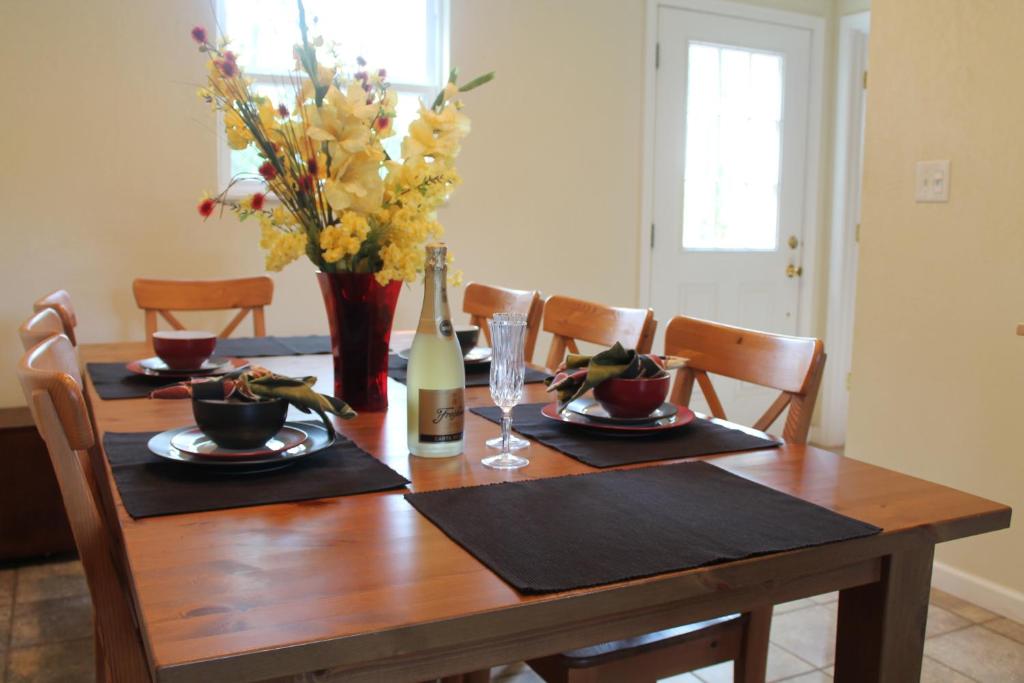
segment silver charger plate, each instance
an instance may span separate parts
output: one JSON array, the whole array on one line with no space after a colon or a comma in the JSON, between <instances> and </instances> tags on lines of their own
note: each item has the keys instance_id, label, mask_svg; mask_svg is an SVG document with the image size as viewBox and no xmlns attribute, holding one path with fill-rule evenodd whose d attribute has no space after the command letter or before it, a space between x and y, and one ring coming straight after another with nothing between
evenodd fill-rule
<instances>
[{"instance_id":1,"label":"silver charger plate","mask_svg":"<svg viewBox=\"0 0 1024 683\"><path fill-rule=\"evenodd\" d=\"M199 368L187 369L177 369L169 367L163 360L156 356L148 358L141 359L138 364L145 369L157 373L166 373L179 374L184 372L189 373L213 373L230 368L231 362L230 358L216 357L212 357L203 362Z\"/></svg>"},{"instance_id":2,"label":"silver charger plate","mask_svg":"<svg viewBox=\"0 0 1024 683\"><path fill-rule=\"evenodd\" d=\"M676 405L667 402L663 404L648 416L636 418L620 418L611 416L595 399L585 397L574 400L567 405L565 410L593 421L611 424L618 424L622 425L656 423L667 418L672 418L679 412Z\"/></svg>"},{"instance_id":3,"label":"silver charger plate","mask_svg":"<svg viewBox=\"0 0 1024 683\"><path fill-rule=\"evenodd\" d=\"M171 445L171 441L178 433L193 429L193 425L165 431L152 437L147 444L150 451L160 457L174 462L203 467L212 471L239 473L258 472L285 467L328 447L333 444L334 440L322 425L308 422L289 422L285 425L305 432L308 436L302 443L292 448L258 458L233 461L220 459L211 459L184 453Z\"/></svg>"},{"instance_id":4,"label":"silver charger plate","mask_svg":"<svg viewBox=\"0 0 1024 683\"><path fill-rule=\"evenodd\" d=\"M492 351L490 347L476 346L467 354L463 357L465 364L476 364L490 362L492 355ZM404 360L409 361L410 347L396 352L396 355Z\"/></svg>"},{"instance_id":5,"label":"silver charger plate","mask_svg":"<svg viewBox=\"0 0 1024 683\"><path fill-rule=\"evenodd\" d=\"M248 461L276 454L302 445L308 438L307 432L287 424L261 447L248 449L229 449L221 447L197 427L176 431L169 444L184 454L198 456L219 462Z\"/></svg>"}]
</instances>

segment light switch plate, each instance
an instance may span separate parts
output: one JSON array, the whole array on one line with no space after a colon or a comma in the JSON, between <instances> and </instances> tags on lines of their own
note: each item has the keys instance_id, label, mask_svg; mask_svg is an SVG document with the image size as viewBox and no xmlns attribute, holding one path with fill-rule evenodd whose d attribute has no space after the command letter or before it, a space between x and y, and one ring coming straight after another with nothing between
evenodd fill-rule
<instances>
[{"instance_id":1,"label":"light switch plate","mask_svg":"<svg viewBox=\"0 0 1024 683\"><path fill-rule=\"evenodd\" d=\"M916 165L915 198L917 202L948 202L949 198L950 170L950 160L935 160L933 161L919 161Z\"/></svg>"}]
</instances>

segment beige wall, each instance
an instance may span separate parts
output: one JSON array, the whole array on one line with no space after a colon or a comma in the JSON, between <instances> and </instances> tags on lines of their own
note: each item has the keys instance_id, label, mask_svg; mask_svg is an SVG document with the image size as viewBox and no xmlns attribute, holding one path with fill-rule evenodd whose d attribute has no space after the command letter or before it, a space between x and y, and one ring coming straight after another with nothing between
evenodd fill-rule
<instances>
[{"instance_id":1,"label":"beige wall","mask_svg":"<svg viewBox=\"0 0 1024 683\"><path fill-rule=\"evenodd\" d=\"M202 222L193 210L202 191L216 188L214 121L194 94L204 66L187 33L195 22L210 24L208 0L131 2L105 0L89 3L88 11L69 12L60 0L13 0L0 8L0 50L6 106L0 108L0 126L7 151L0 188L5 248L0 253L0 320L7 331L0 339L0 364L10 369L19 355L14 332L35 295L60 286L70 289L80 314L83 341L143 338L142 320L130 296L130 281L137 276L205 278L262 272L255 226L227 219ZM643 3L619 1L527 2L453 0L451 60L469 74L496 68L499 80L468 98L474 128L459 163L465 182L441 216L465 278L566 293L627 305L636 302L641 130L643 99ZM269 312L268 328L277 333L325 332L325 319L310 265L299 262L275 277L278 303ZM412 326L420 305L418 285L402 293L396 327ZM0 387L0 406L23 403L12 376L5 372ZM461 292L455 292L453 306L461 306Z\"/></svg>"},{"instance_id":2,"label":"beige wall","mask_svg":"<svg viewBox=\"0 0 1024 683\"><path fill-rule=\"evenodd\" d=\"M1024 21L1024 3L989 0L875 0L872 7L871 58L861 241L848 447L847 454L1024 508L1024 455L1018 431L1024 406L1024 338L1014 336L1015 324L1024 320L1024 194L1018 186L1024 175L1024 140L1020 128L1024 94L1014 70L1024 59L1019 33ZM1024 599L1024 532L1019 522L1011 530L941 546L938 559L994 583ZM951 159L950 203L917 205L913 198L916 160Z\"/></svg>"},{"instance_id":3,"label":"beige wall","mask_svg":"<svg viewBox=\"0 0 1024 683\"><path fill-rule=\"evenodd\" d=\"M6 153L0 192L5 249L0 252L0 323L8 332L0 337L0 366L10 368L20 354L14 332L34 297L57 286L69 288L79 309L83 341L143 338L142 320L130 296L130 282L136 276L202 278L244 275L263 271L254 226L229 219L201 221L193 209L202 191L216 188L215 122L194 94L204 66L187 33L195 22L211 25L209 0L154 1L96 0L84 11L71 11L63 0L9 0L0 5L0 60L7 106L0 108L0 129ZM452 248L467 278L632 305L639 301L638 285L644 18L644 0L452 0L451 59L467 74L496 68L498 81L468 98L474 128L459 162L465 182L442 215ZM324 332L325 320L310 265L298 262L275 277L277 304L270 309L268 325L276 333ZM831 0L750 0L760 4L832 17L836 6ZM419 286L402 291L396 327L411 327L419 307ZM23 403L12 375L0 378L0 406ZM205 316L198 323L209 328L220 321ZM452 305L461 306L461 292L456 291Z\"/></svg>"}]
</instances>

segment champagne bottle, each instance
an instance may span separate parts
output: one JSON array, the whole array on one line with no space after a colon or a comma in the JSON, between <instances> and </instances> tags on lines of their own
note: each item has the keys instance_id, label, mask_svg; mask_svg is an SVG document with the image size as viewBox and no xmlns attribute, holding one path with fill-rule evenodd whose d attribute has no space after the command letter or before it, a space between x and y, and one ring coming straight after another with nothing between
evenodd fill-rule
<instances>
[{"instance_id":1,"label":"champagne bottle","mask_svg":"<svg viewBox=\"0 0 1024 683\"><path fill-rule=\"evenodd\" d=\"M427 244L424 283L424 298L418 325L409 356L407 375L407 394L408 398L407 421L408 447L412 454L425 457L446 457L461 454L463 449L465 371L463 356L452 326L446 287L447 269L445 244Z\"/></svg>"}]
</instances>

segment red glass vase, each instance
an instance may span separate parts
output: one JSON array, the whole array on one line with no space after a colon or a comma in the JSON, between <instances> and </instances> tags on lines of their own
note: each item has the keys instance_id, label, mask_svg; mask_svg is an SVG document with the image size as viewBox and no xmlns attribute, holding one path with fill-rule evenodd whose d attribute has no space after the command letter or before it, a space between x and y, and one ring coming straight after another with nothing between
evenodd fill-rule
<instances>
[{"instance_id":1,"label":"red glass vase","mask_svg":"<svg viewBox=\"0 0 1024 683\"><path fill-rule=\"evenodd\" d=\"M324 300L330 329L334 366L335 396L344 400L357 411L377 412L387 410L387 377L390 335L401 282L396 280L383 286L378 283L373 274L357 273L320 273L316 275Z\"/></svg>"}]
</instances>

